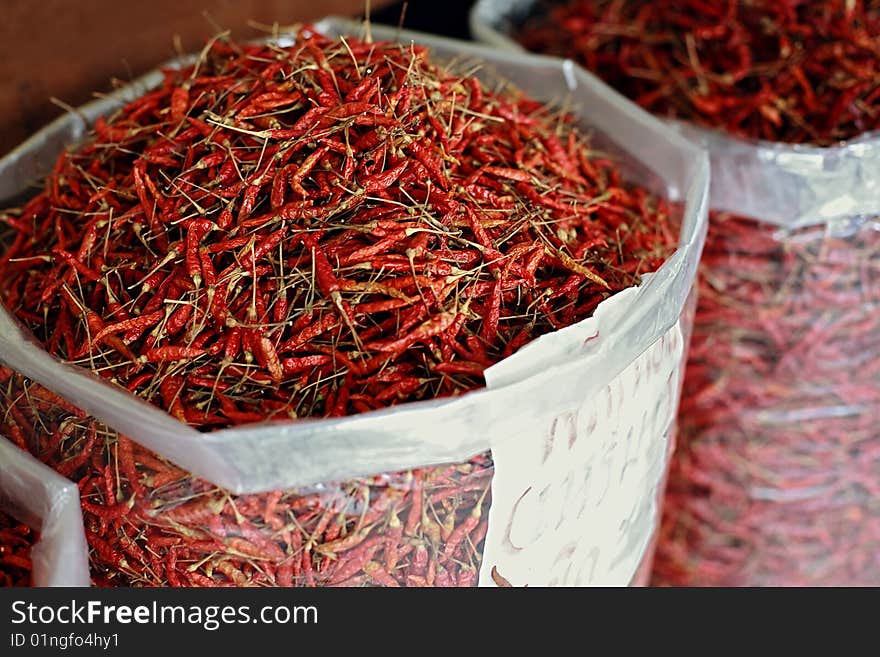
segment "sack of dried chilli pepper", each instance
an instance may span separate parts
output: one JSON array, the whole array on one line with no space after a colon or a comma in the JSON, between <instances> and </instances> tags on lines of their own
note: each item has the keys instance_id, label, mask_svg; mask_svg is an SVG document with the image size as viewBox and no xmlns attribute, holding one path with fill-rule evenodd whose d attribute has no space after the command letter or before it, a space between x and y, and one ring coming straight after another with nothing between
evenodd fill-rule
<instances>
[{"instance_id":1,"label":"sack of dried chilli pepper","mask_svg":"<svg viewBox=\"0 0 880 657\"><path fill-rule=\"evenodd\" d=\"M482 3L481 17L491 8L508 16L509 35L530 49L572 57L651 112L685 122L680 129L709 148L712 166L711 219L701 272L699 301L680 414L681 447L673 465L655 577L660 584L759 585L858 585L880 583L878 480L880 473L880 142L880 50L880 2L683 2L588 1L561 3ZM486 33L484 21L475 12L474 21Z\"/></svg>"},{"instance_id":2,"label":"sack of dried chilli pepper","mask_svg":"<svg viewBox=\"0 0 880 657\"><path fill-rule=\"evenodd\" d=\"M79 495L75 485L57 474L5 438L0 435L0 587L15 586L88 586L90 581L88 566L87 549L79 506Z\"/></svg>"},{"instance_id":3,"label":"sack of dried chilli pepper","mask_svg":"<svg viewBox=\"0 0 880 657\"><path fill-rule=\"evenodd\" d=\"M665 472L687 330L682 318L703 240L708 165L699 150L589 80L540 58L504 57L464 44L373 29L377 42L355 37L358 25L332 20L265 43L244 45L217 38L201 52L79 111L95 125L82 144L61 154L37 195L4 216L7 236L0 277L5 312L0 313L0 354L19 390L4 401L30 450L80 483L95 582L133 584L453 584L630 583L657 527L657 490ZM81 130L73 114L48 128L0 164L5 195L21 191L28 168L35 173ZM531 98L558 99L568 93L567 114Z\"/></svg>"}]
</instances>

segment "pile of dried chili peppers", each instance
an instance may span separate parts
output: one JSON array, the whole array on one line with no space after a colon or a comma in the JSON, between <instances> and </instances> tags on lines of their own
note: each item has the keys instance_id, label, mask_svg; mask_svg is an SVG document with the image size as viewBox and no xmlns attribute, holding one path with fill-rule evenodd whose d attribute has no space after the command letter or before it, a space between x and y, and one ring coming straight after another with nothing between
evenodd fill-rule
<instances>
[{"instance_id":1,"label":"pile of dried chili peppers","mask_svg":"<svg viewBox=\"0 0 880 657\"><path fill-rule=\"evenodd\" d=\"M784 142L828 145L880 128L880 3L876 0L636 0L539 0L515 36L527 49L575 59L632 100L653 113L722 129L733 135Z\"/></svg>"},{"instance_id":2,"label":"pile of dried chili peppers","mask_svg":"<svg viewBox=\"0 0 880 657\"><path fill-rule=\"evenodd\" d=\"M655 564L655 582L676 585L845 585L880 583L880 512L880 225L876 219L857 217L848 233L833 225L786 230L755 220L716 213L712 214L699 283L699 301L679 418L680 446L672 467L662 532ZM880 1L838 0L819 2L581 0L541 3L517 36L527 48L575 58L623 93L656 114L680 118L743 137L825 146L880 128Z\"/></svg>"},{"instance_id":3,"label":"pile of dried chili peppers","mask_svg":"<svg viewBox=\"0 0 880 657\"><path fill-rule=\"evenodd\" d=\"M666 202L623 182L611 158L593 151L570 119L508 87L488 88L470 71L435 65L419 45L328 39L305 28L290 46L240 45L221 37L209 43L194 64L166 72L163 83L97 124L87 143L61 156L42 190L22 208L4 213L9 245L0 259L0 293L4 303L54 355L102 375L201 431L272 419L343 416L416 400L459 394L483 385L483 371L539 335L587 318L601 301L660 265L678 239ZM53 394L6 371L3 428L13 440L79 483L96 582L150 585L290 584L466 585L476 581L493 464L488 454L463 463L298 490L235 497L176 468L79 412Z\"/></svg>"},{"instance_id":4,"label":"pile of dried chili peppers","mask_svg":"<svg viewBox=\"0 0 880 657\"><path fill-rule=\"evenodd\" d=\"M0 511L0 587L25 587L31 585L32 565L30 554L32 546L38 539L37 534L28 526L17 521L6 513Z\"/></svg>"}]
</instances>

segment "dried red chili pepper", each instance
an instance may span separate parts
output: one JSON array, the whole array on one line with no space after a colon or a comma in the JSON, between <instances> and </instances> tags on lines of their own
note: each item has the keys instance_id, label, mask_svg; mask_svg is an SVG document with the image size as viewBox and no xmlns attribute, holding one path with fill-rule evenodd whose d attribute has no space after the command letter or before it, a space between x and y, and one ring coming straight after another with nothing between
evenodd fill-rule
<instances>
[{"instance_id":1,"label":"dried red chili pepper","mask_svg":"<svg viewBox=\"0 0 880 657\"><path fill-rule=\"evenodd\" d=\"M60 158L45 192L6 219L12 251L0 267L0 293L5 303L57 356L83 364L205 431L279 413L291 417L343 415L378 406L459 393L482 385L482 370L540 334L587 317L600 300L638 281L638 273L655 268L672 249L674 238L663 202L644 203L644 191L621 185L609 159L589 158L589 143L561 116L513 92L487 92L476 82L428 62L426 50L382 42L360 50L373 68L369 74L355 55L360 42L339 43L312 32L289 48L215 41L198 64L167 74L147 102L133 102L102 122L95 138ZM338 80L361 80L357 100L330 99L321 70ZM167 119L210 127L167 134ZM500 118L511 115L535 138L525 141ZM265 106L278 126L269 132L254 123ZM104 219L78 224L67 217L94 210ZM375 141L363 141L377 131L374 119L394 117ZM380 382L371 377L379 370L399 373ZM340 369L323 360L329 346ZM353 181L337 173L350 166ZM503 216L494 203L506 198ZM173 392L162 380L174 376ZM56 337L59 324L70 338Z\"/></svg>"}]
</instances>

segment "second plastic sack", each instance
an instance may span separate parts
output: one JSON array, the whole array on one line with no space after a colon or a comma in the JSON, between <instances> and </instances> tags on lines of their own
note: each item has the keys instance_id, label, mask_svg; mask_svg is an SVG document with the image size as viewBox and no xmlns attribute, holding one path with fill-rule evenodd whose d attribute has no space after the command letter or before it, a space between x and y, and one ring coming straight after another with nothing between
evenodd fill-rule
<instances>
[{"instance_id":1,"label":"second plastic sack","mask_svg":"<svg viewBox=\"0 0 880 657\"><path fill-rule=\"evenodd\" d=\"M880 582L880 518L875 509L880 493L880 255L880 222L873 218L787 230L731 215L715 214L707 241L692 342L679 419L683 447L674 461L667 493L667 513L654 575L659 582L719 585L854 585Z\"/></svg>"},{"instance_id":2,"label":"second plastic sack","mask_svg":"<svg viewBox=\"0 0 880 657\"><path fill-rule=\"evenodd\" d=\"M858 135L876 123L876 97L868 71L878 69L877 51L862 47L878 35L880 12L876 3L802 3L782 11L778 3L731 3L680 22L662 4L517 0L481 0L472 14L472 28L480 39L512 50L530 17L543 32L530 42L561 50L631 91L640 101L713 126L780 140L758 142L679 122L673 125L710 151L712 170L710 226L700 272L699 299L680 415L680 445L671 469L664 524L655 565L656 583L679 585L852 585L880 583L877 499L880 462L880 140L875 132ZM795 143L813 138L825 148ZM626 23L641 22L639 30L620 29ZM695 73L681 83L673 72Z\"/></svg>"}]
</instances>

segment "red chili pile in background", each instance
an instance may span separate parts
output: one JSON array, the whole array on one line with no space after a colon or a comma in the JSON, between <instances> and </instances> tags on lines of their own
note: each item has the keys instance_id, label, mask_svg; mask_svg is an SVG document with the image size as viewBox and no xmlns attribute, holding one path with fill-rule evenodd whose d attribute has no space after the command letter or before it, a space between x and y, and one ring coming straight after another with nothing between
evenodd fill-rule
<instances>
[{"instance_id":1,"label":"red chili pile in background","mask_svg":"<svg viewBox=\"0 0 880 657\"><path fill-rule=\"evenodd\" d=\"M655 582L676 585L847 585L880 583L880 360L880 223L867 217L853 222L853 231L830 232L823 226L786 231L754 220L713 213L701 268L699 300L681 406L679 450L671 468L664 522L655 563ZM832 0L825 2L580 0L562 3L540 3L517 36L527 48L574 58L646 109L745 137L826 146L880 127L880 2Z\"/></svg>"},{"instance_id":2,"label":"red chili pile in background","mask_svg":"<svg viewBox=\"0 0 880 657\"><path fill-rule=\"evenodd\" d=\"M876 0L629 0L544 0L536 3L535 11L523 24L515 37L529 50L573 58L644 108L658 115L680 118L736 135L782 142L828 145L880 128L880 3Z\"/></svg>"},{"instance_id":3,"label":"red chili pile in background","mask_svg":"<svg viewBox=\"0 0 880 657\"><path fill-rule=\"evenodd\" d=\"M30 556L30 552L33 545L39 539L35 532L26 525L17 521L6 513L0 511L0 587L31 586L32 563Z\"/></svg>"},{"instance_id":4,"label":"red chili pile in background","mask_svg":"<svg viewBox=\"0 0 880 657\"><path fill-rule=\"evenodd\" d=\"M220 38L208 44L195 64L166 72L163 84L95 125L95 133L83 146L62 155L42 191L23 207L3 214L9 246L0 260L0 293L4 303L54 355L88 368L202 431L269 419L343 416L416 400L458 394L484 385L483 371L537 336L589 317L600 302L657 267L673 249L678 236L664 201L622 181L612 159L595 152L566 117L508 88L490 92L470 73L462 75L430 63L421 46L326 39L307 28L291 46L241 45ZM80 485L95 581L105 584L198 585L222 584L462 585L475 583L492 472L489 454L464 463L299 490L237 497L197 480L78 412L51 393L6 370L3 432Z\"/></svg>"}]
</instances>

